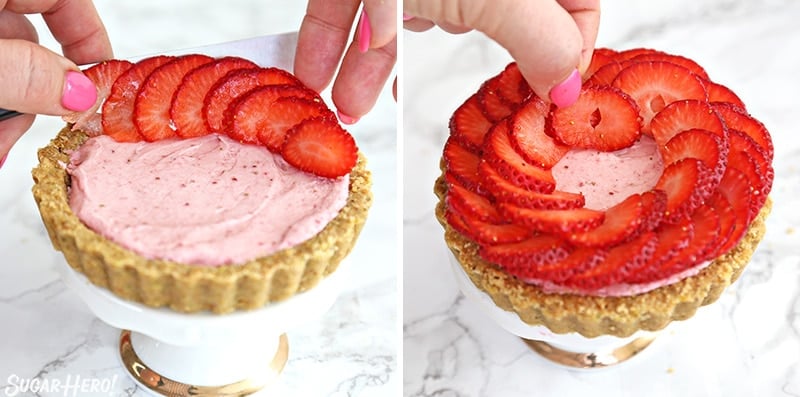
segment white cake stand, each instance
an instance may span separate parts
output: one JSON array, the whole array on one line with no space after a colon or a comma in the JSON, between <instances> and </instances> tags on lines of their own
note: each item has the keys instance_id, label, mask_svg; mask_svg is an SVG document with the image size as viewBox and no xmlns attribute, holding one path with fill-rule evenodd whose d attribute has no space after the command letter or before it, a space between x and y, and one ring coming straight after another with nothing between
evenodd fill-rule
<instances>
[{"instance_id":1,"label":"white cake stand","mask_svg":"<svg viewBox=\"0 0 800 397\"><path fill-rule=\"evenodd\" d=\"M623 338L605 335L592 338L588 338L576 333L558 334L554 333L544 326L532 326L522 321L517 314L502 309L495 304L490 296L475 286L451 252L448 249L448 257L459 288L466 297L497 324L510 333L519 337L534 351L552 363L574 370L592 370L621 364L638 355L654 341L658 333L654 332L638 331L629 337Z\"/></svg>"},{"instance_id":2,"label":"white cake stand","mask_svg":"<svg viewBox=\"0 0 800 397\"><path fill-rule=\"evenodd\" d=\"M280 374L288 358L288 343L285 332L318 318L328 311L342 290L345 270L345 260L336 271L310 290L278 303L268 305L261 309L218 315L208 313L185 314L165 309L156 309L121 299L105 289L95 286L84 276L76 272L63 261L58 266L58 270L66 285L78 294L96 316L109 325L121 330L120 345L120 359L131 377L145 389L155 395L176 396L241 396L253 393L265 387Z\"/></svg>"}]
</instances>

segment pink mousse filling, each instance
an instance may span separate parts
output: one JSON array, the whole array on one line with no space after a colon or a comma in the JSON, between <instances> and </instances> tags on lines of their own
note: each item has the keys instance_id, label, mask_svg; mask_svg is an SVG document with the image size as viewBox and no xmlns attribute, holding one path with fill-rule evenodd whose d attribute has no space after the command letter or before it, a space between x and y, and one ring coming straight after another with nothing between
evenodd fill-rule
<instances>
[{"instance_id":1,"label":"pink mousse filling","mask_svg":"<svg viewBox=\"0 0 800 397\"><path fill-rule=\"evenodd\" d=\"M587 209L605 210L617 204L633 194L646 192L655 186L663 172L664 166L655 141L647 135L628 148L613 152L602 152L595 150L574 150L569 152L551 169L556 182L556 189L569 192L582 193L585 197ZM555 285L545 280L531 279L525 281L540 286L547 292L589 294L597 296L630 296L646 292L681 280L696 274L710 263L706 262L664 279L640 284L629 284L623 283L611 285L598 290L586 291Z\"/></svg>"},{"instance_id":2,"label":"pink mousse filling","mask_svg":"<svg viewBox=\"0 0 800 397\"><path fill-rule=\"evenodd\" d=\"M261 146L241 144L224 136L214 134L197 138L146 143L119 143L106 136L91 138L72 154L67 170L71 176L70 205L74 212L88 227L107 238L147 258L172 260L182 263L209 266L246 262L298 244L312 237L334 218L345 204L349 191L349 177L329 179L300 171Z\"/></svg>"}]
</instances>

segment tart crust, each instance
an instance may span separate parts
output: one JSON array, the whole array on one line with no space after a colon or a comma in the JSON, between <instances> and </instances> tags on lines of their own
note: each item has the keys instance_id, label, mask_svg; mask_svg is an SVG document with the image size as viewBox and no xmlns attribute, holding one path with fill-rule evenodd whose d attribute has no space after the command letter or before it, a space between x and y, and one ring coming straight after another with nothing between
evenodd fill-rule
<instances>
[{"instance_id":1,"label":"tart crust","mask_svg":"<svg viewBox=\"0 0 800 397\"><path fill-rule=\"evenodd\" d=\"M694 315L698 308L716 301L724 290L739 277L765 233L765 220L771 209L771 200L767 201L743 238L729 253L717 258L697 274L674 283L641 294L623 297L602 297L568 294L546 293L540 287L526 283L506 273L499 267L482 259L479 255L479 246L452 228L445 219L445 197L448 189L441 175L435 183L434 191L439 199L436 209L436 217L445 229L445 241L465 272L476 287L488 294L496 305L504 310L516 313L522 321L533 326L542 325L559 334L574 332L586 337L605 335L627 337L639 330L653 331L660 330L674 320L684 320Z\"/></svg>"},{"instance_id":2,"label":"tart crust","mask_svg":"<svg viewBox=\"0 0 800 397\"><path fill-rule=\"evenodd\" d=\"M107 239L85 226L70 208L68 201L70 178L65 169L70 154L89 138L81 131L73 131L67 126L45 147L38 151L39 164L32 172L34 181L33 192L44 224L55 248L61 251L71 267L84 275L96 286L108 289L119 297L153 307L167 307L175 311L188 313L206 311L221 314L239 310L257 309L271 302L283 300L314 287L324 278L336 270L339 264L351 251L365 222L372 200L370 172L366 168L366 160L362 153L350 175L349 195L345 205L338 214L322 231L299 245L245 263L213 267L193 266L172 261L147 259Z\"/></svg>"}]
</instances>

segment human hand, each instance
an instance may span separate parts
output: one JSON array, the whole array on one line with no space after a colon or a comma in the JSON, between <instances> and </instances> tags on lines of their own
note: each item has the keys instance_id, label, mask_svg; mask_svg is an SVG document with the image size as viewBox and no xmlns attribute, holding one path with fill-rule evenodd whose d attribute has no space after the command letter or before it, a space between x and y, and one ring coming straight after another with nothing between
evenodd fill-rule
<instances>
[{"instance_id":1,"label":"human hand","mask_svg":"<svg viewBox=\"0 0 800 397\"><path fill-rule=\"evenodd\" d=\"M35 0L31 1L11 0L0 0L0 81L3 87L0 91L0 108L18 111L23 115L0 122L0 159L4 159L11 147L25 131L29 129L34 120L35 114L64 115L71 111L85 111L94 104L97 95L94 84L80 72L76 64L89 63L112 58L112 50L104 27L91 0ZM24 14L41 14L53 36L61 44L64 57L38 45L38 33Z\"/></svg>"},{"instance_id":2,"label":"human hand","mask_svg":"<svg viewBox=\"0 0 800 397\"><path fill-rule=\"evenodd\" d=\"M404 0L404 27L410 30L422 31L436 25L451 33L461 33L474 29L482 32L506 48L517 63L521 72L535 93L545 100L549 99L558 106L569 106L577 100L581 84L580 74L586 71L590 63L599 25L600 11L599 0L543 0L529 1L507 0L458 0L449 2L416 0Z\"/></svg>"},{"instance_id":3,"label":"human hand","mask_svg":"<svg viewBox=\"0 0 800 397\"><path fill-rule=\"evenodd\" d=\"M363 0L364 6L358 23L353 42L347 45L350 28L356 20L356 13L362 0L309 0L306 14L300 29L294 68L295 75L308 86L317 91L323 90L332 80L341 60L341 66L332 87L332 98L340 120L346 124L353 124L373 107L396 61L397 10L395 0Z\"/></svg>"}]
</instances>

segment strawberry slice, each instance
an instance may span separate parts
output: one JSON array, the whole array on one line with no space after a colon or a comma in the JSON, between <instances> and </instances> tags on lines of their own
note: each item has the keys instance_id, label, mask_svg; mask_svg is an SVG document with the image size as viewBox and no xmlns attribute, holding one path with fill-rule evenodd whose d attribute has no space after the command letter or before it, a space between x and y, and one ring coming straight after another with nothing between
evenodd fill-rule
<instances>
[{"instance_id":1,"label":"strawberry slice","mask_svg":"<svg viewBox=\"0 0 800 397\"><path fill-rule=\"evenodd\" d=\"M736 216L734 206L717 190L709 199L707 203L715 212L719 218L720 226L718 241L714 244L715 248L709 253L709 258L714 258L726 253L720 249L727 245L727 241L730 240L733 233L736 228Z\"/></svg>"},{"instance_id":2,"label":"strawberry slice","mask_svg":"<svg viewBox=\"0 0 800 397\"><path fill-rule=\"evenodd\" d=\"M729 103L712 103L711 105L718 113L729 129L735 129L744 132L766 151L769 163L771 163L774 155L774 146L770 135L767 129L762 123L751 116L743 109Z\"/></svg>"},{"instance_id":3,"label":"strawberry slice","mask_svg":"<svg viewBox=\"0 0 800 397\"><path fill-rule=\"evenodd\" d=\"M608 285L613 285L629 277L633 269L640 268L649 262L655 252L658 241L658 235L654 232L648 232L640 235L631 240L608 249L608 253L604 260L595 266L591 267L580 273L576 274L564 281L563 285L585 291L594 291Z\"/></svg>"},{"instance_id":4,"label":"strawberry slice","mask_svg":"<svg viewBox=\"0 0 800 397\"><path fill-rule=\"evenodd\" d=\"M527 161L547 170L553 167L571 148L559 143L546 133L546 119L549 112L549 106L539 98L534 96L522 105L517 111L510 122L510 136L512 145Z\"/></svg>"},{"instance_id":5,"label":"strawberry slice","mask_svg":"<svg viewBox=\"0 0 800 397\"><path fill-rule=\"evenodd\" d=\"M606 65L612 63L617 63L615 59L616 57L616 51L605 48L598 48L593 51L592 58L590 64L587 69L583 76L584 83L592 76L601 68ZM613 78L608 82L613 81Z\"/></svg>"},{"instance_id":6,"label":"strawberry slice","mask_svg":"<svg viewBox=\"0 0 800 397\"><path fill-rule=\"evenodd\" d=\"M466 223L463 218L461 214L455 211L451 208L445 208L445 218L448 224L459 233L466 237L471 229Z\"/></svg>"},{"instance_id":7,"label":"strawberry slice","mask_svg":"<svg viewBox=\"0 0 800 397\"><path fill-rule=\"evenodd\" d=\"M570 253L570 248L565 244L563 240L551 235L539 234L519 242L511 243L487 245L482 246L479 252L480 256L489 262L497 264L503 267L512 274L520 270L546 264L554 263L564 259Z\"/></svg>"},{"instance_id":8,"label":"strawberry slice","mask_svg":"<svg viewBox=\"0 0 800 397\"><path fill-rule=\"evenodd\" d=\"M454 113L450 120L449 124L450 134L463 145L476 153L481 153L484 137L493 125L484 115L476 93L464 102Z\"/></svg>"},{"instance_id":9,"label":"strawberry slice","mask_svg":"<svg viewBox=\"0 0 800 397\"><path fill-rule=\"evenodd\" d=\"M156 141L177 136L172 126L170 115L170 107L174 95L184 76L193 69L213 61L213 58L205 55L192 54L178 57L154 69L143 83L135 100L133 117L134 123L139 133L148 141Z\"/></svg>"},{"instance_id":10,"label":"strawberry slice","mask_svg":"<svg viewBox=\"0 0 800 397\"><path fill-rule=\"evenodd\" d=\"M560 210L567 209L580 208L585 205L585 197L581 194L566 192L555 190L549 193L542 193L525 189L514 184L506 179L493 167L489 163L483 162L478 165L478 172L481 179L481 185L485 191L490 192L497 202L505 202L528 208L539 209L556 209Z\"/></svg>"},{"instance_id":11,"label":"strawberry slice","mask_svg":"<svg viewBox=\"0 0 800 397\"><path fill-rule=\"evenodd\" d=\"M753 218L750 216L750 188L749 181L744 173L732 167L729 166L719 185L718 190L721 194L733 208L735 223L733 229L724 244L719 247L718 253L724 254L731 250L740 240L746 233Z\"/></svg>"},{"instance_id":12,"label":"strawberry slice","mask_svg":"<svg viewBox=\"0 0 800 397\"><path fill-rule=\"evenodd\" d=\"M599 226L591 230L580 233L571 233L564 236L569 242L577 246L594 247L609 247L617 245L636 236L642 229L642 224L647 214L647 210L644 206L642 194L633 194L621 202L606 210L603 223Z\"/></svg>"},{"instance_id":13,"label":"strawberry slice","mask_svg":"<svg viewBox=\"0 0 800 397\"><path fill-rule=\"evenodd\" d=\"M724 141L728 139L726 126L718 114L711 105L704 101L696 100L680 100L672 103L656 114L651 121L650 128L653 137L659 146L664 145L674 136L683 131L693 129L703 129L718 134Z\"/></svg>"},{"instance_id":14,"label":"strawberry slice","mask_svg":"<svg viewBox=\"0 0 800 397\"><path fill-rule=\"evenodd\" d=\"M714 182L713 172L699 159L685 158L666 166L662 175L654 188L667 192L667 206L663 221L673 223L688 217L713 193L717 186Z\"/></svg>"},{"instance_id":15,"label":"strawberry slice","mask_svg":"<svg viewBox=\"0 0 800 397\"><path fill-rule=\"evenodd\" d=\"M605 216L605 212L584 208L578 208L562 210L544 210L527 208L508 203L498 203L497 207L501 214L510 219L514 223L528 227L535 231L545 233L555 233L561 235L566 235L585 232L596 228L602 224Z\"/></svg>"},{"instance_id":16,"label":"strawberry slice","mask_svg":"<svg viewBox=\"0 0 800 397\"><path fill-rule=\"evenodd\" d=\"M727 166L728 156L730 148L729 142L724 140L718 135L710 131L699 129L691 129L679 133L670 139L660 151L665 166L685 158L694 158L702 160L705 165L712 171L714 178L714 184L718 183L724 173Z\"/></svg>"},{"instance_id":17,"label":"strawberry slice","mask_svg":"<svg viewBox=\"0 0 800 397\"><path fill-rule=\"evenodd\" d=\"M259 86L286 84L287 85L303 85L293 75L281 69L271 67L266 68L242 69L230 71L213 85L205 96L203 106L203 117L209 130L215 132L224 132L225 112L233 101L241 95Z\"/></svg>"},{"instance_id":18,"label":"strawberry slice","mask_svg":"<svg viewBox=\"0 0 800 397\"><path fill-rule=\"evenodd\" d=\"M645 55L665 55L666 53L662 51L657 50L648 48L632 48L617 52L615 59L620 62L630 60L638 56Z\"/></svg>"},{"instance_id":19,"label":"strawberry slice","mask_svg":"<svg viewBox=\"0 0 800 397\"><path fill-rule=\"evenodd\" d=\"M285 135L288 130L303 120L314 117L325 117L336 123L336 117L312 91L300 86L290 85L269 85L258 87L241 95L232 102L226 112L225 120L223 129L231 138L244 143L264 143L272 152L279 152L284 140Z\"/></svg>"},{"instance_id":20,"label":"strawberry slice","mask_svg":"<svg viewBox=\"0 0 800 397\"><path fill-rule=\"evenodd\" d=\"M514 109L514 105L506 101L500 94L500 81L501 75L497 75L483 83L477 93L478 101L485 116L492 122L496 122L505 118L511 114Z\"/></svg>"},{"instance_id":21,"label":"strawberry slice","mask_svg":"<svg viewBox=\"0 0 800 397\"><path fill-rule=\"evenodd\" d=\"M550 122L553 136L559 141L572 148L586 148L609 152L629 147L641 137L639 111L636 104L629 96L613 87L592 87L583 87L576 103L568 107L557 108L551 113Z\"/></svg>"},{"instance_id":22,"label":"strawberry slice","mask_svg":"<svg viewBox=\"0 0 800 397\"><path fill-rule=\"evenodd\" d=\"M694 235L694 225L690 219L685 219L680 222L673 224L663 224L655 230L658 241L652 256L648 262L630 268L627 276L622 281L626 283L633 284L646 283L662 279L663 275L659 274L659 270L662 264L671 260L688 247Z\"/></svg>"},{"instance_id":23,"label":"strawberry slice","mask_svg":"<svg viewBox=\"0 0 800 397\"><path fill-rule=\"evenodd\" d=\"M504 102L510 104L515 108L526 100L532 93L529 85L522 75L516 63L512 61L499 75L497 87L497 94Z\"/></svg>"},{"instance_id":24,"label":"strawberry slice","mask_svg":"<svg viewBox=\"0 0 800 397\"><path fill-rule=\"evenodd\" d=\"M564 259L550 263L541 263L534 266L522 267L515 269L515 276L525 281L547 280L559 285L564 281L575 275L601 265L608 255L607 249L602 249L583 247L578 247L570 252Z\"/></svg>"},{"instance_id":25,"label":"strawberry slice","mask_svg":"<svg viewBox=\"0 0 800 397\"><path fill-rule=\"evenodd\" d=\"M290 164L303 171L309 172L322 177L335 178L349 174L356 164L358 157L358 149L352 136L337 123L327 118L312 118L303 121L287 132L281 153L284 159Z\"/></svg>"},{"instance_id":26,"label":"strawberry slice","mask_svg":"<svg viewBox=\"0 0 800 397\"><path fill-rule=\"evenodd\" d=\"M550 170L539 167L525 160L512 146L508 132L508 125L505 121L495 125L487 135L482 158L486 162L499 171L502 176L516 185L529 190L541 193L551 193L555 188L555 180Z\"/></svg>"},{"instance_id":27,"label":"strawberry slice","mask_svg":"<svg viewBox=\"0 0 800 397\"><path fill-rule=\"evenodd\" d=\"M444 175L448 189L446 199L446 203L462 214L479 220L498 224L503 222L502 218L492 202L486 197L470 190L463 186L453 175L448 173Z\"/></svg>"},{"instance_id":28,"label":"strawberry slice","mask_svg":"<svg viewBox=\"0 0 800 397\"><path fill-rule=\"evenodd\" d=\"M615 60L600 67L585 81L584 86L610 86L621 70L633 63L629 61L619 61Z\"/></svg>"},{"instance_id":29,"label":"strawberry slice","mask_svg":"<svg viewBox=\"0 0 800 397\"><path fill-rule=\"evenodd\" d=\"M470 191L479 192L480 180L478 174L478 166L481 161L480 157L468 149L451 136L445 144L443 151L443 162L447 173L451 175Z\"/></svg>"},{"instance_id":30,"label":"strawberry slice","mask_svg":"<svg viewBox=\"0 0 800 397\"><path fill-rule=\"evenodd\" d=\"M487 221L483 221L462 213L462 219L467 228L462 234L474 241L480 244L487 245L492 245L514 243L530 238L533 233L526 228L518 225L507 223L495 223ZM454 212L457 209L453 208Z\"/></svg>"},{"instance_id":31,"label":"strawberry slice","mask_svg":"<svg viewBox=\"0 0 800 397\"><path fill-rule=\"evenodd\" d=\"M692 237L687 247L668 260L662 262L655 273L661 277L668 277L679 273L701 263L710 257L708 256L713 250L720 236L720 219L713 208L707 205L702 205L695 212L691 219L694 229Z\"/></svg>"},{"instance_id":32,"label":"strawberry slice","mask_svg":"<svg viewBox=\"0 0 800 397\"><path fill-rule=\"evenodd\" d=\"M771 163L768 159L764 149L755 142L751 137L740 131L733 129L730 132L730 139L731 151L729 163L729 167L733 167L745 174L750 184L750 213L753 218L758 213L765 202L771 190L774 178L774 170Z\"/></svg>"},{"instance_id":33,"label":"strawberry slice","mask_svg":"<svg viewBox=\"0 0 800 397\"><path fill-rule=\"evenodd\" d=\"M61 118L68 123L73 123L72 131L80 130L90 136L97 136L103 134L102 121L102 115L96 112L101 108L103 103L110 94L112 86L119 76L126 71L133 65L131 62L122 60L109 60L98 63L83 71L84 74L95 84L97 91L97 99L94 105L90 109L83 112L71 112Z\"/></svg>"},{"instance_id":34,"label":"strawberry slice","mask_svg":"<svg viewBox=\"0 0 800 397\"><path fill-rule=\"evenodd\" d=\"M663 190L653 189L652 190L642 193L642 205L644 209L642 222L640 228L639 233L654 230L661 225L667 206L667 194Z\"/></svg>"},{"instance_id":35,"label":"strawberry slice","mask_svg":"<svg viewBox=\"0 0 800 397\"><path fill-rule=\"evenodd\" d=\"M673 102L684 99L692 99L705 100L707 96L702 80L688 69L673 63L653 61L633 62L622 70L611 84L632 97L638 106L639 113L642 118L642 133L650 135L650 122L654 115ZM654 55L642 55L633 59L635 60L644 56L649 58Z\"/></svg>"},{"instance_id":36,"label":"strawberry slice","mask_svg":"<svg viewBox=\"0 0 800 397\"><path fill-rule=\"evenodd\" d=\"M653 53L648 53L640 54L630 58L631 61L638 62L657 61L662 62L666 62L680 66L685 68L704 80L708 80L709 78L707 72L699 64L692 60L683 56L665 53L660 53L657 52Z\"/></svg>"},{"instance_id":37,"label":"strawberry slice","mask_svg":"<svg viewBox=\"0 0 800 397\"><path fill-rule=\"evenodd\" d=\"M235 57L223 57L212 62L198 67L186 74L182 80L175 93L170 106L170 117L174 124L176 135L185 138L202 136L212 133L205 125L202 113L204 98L213 85L227 73L233 70L249 68L257 68L256 64L246 59Z\"/></svg>"},{"instance_id":38,"label":"strawberry slice","mask_svg":"<svg viewBox=\"0 0 800 397\"><path fill-rule=\"evenodd\" d=\"M134 124L133 116L134 110L134 104L142 85L153 70L175 58L170 56L155 56L140 60L120 75L114 83L110 93L102 108L102 124L104 133L119 142L132 142L141 141L143 138Z\"/></svg>"},{"instance_id":39,"label":"strawberry slice","mask_svg":"<svg viewBox=\"0 0 800 397\"><path fill-rule=\"evenodd\" d=\"M709 80L705 80L704 83L708 97L708 101L712 103L717 102L729 103L733 106L735 106L743 110L746 109L745 105L741 99L729 88L725 86Z\"/></svg>"}]
</instances>

